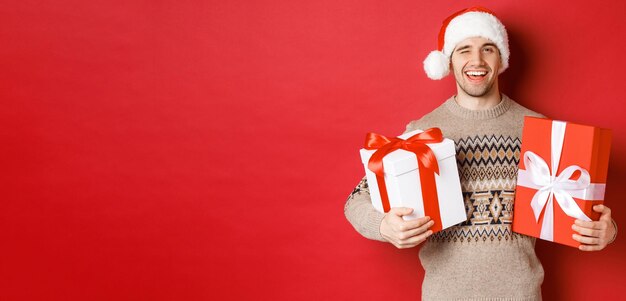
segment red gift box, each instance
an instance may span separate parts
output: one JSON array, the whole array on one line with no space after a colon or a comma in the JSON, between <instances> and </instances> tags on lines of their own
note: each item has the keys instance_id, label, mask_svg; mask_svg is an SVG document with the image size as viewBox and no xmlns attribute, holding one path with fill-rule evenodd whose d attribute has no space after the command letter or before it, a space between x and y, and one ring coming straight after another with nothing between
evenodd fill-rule
<instances>
[{"instance_id":1,"label":"red gift box","mask_svg":"<svg viewBox=\"0 0 626 301\"><path fill-rule=\"evenodd\" d=\"M581 245L571 237L575 232L571 227L576 219L591 221L599 219L600 214L592 210L593 206L603 203L612 131L595 127L541 118L525 117L522 139L521 154L514 207L512 231L574 247Z\"/></svg>"}]
</instances>

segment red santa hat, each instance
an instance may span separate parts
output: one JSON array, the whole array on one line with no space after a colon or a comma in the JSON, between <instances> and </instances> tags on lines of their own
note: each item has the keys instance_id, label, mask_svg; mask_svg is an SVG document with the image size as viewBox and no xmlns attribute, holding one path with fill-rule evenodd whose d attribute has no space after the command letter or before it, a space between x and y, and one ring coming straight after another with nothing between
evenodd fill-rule
<instances>
[{"instance_id":1,"label":"red santa hat","mask_svg":"<svg viewBox=\"0 0 626 301\"><path fill-rule=\"evenodd\" d=\"M502 62L502 67L500 73L507 69L510 54L509 50L507 33L505 27L497 18L494 13L487 9L482 7L472 7L455 13L449 17L444 21L438 37L438 50L431 52L424 61L424 69L428 77L435 80L441 79L448 75L450 70L450 57L457 44L467 38L474 37L482 37L488 39L494 43L499 49Z\"/></svg>"}]
</instances>

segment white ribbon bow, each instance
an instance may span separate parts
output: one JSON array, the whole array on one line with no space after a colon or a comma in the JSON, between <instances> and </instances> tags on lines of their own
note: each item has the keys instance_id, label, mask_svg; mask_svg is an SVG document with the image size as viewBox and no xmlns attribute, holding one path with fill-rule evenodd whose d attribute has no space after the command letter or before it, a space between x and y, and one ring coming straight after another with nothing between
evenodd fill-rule
<instances>
[{"instance_id":1,"label":"white ribbon bow","mask_svg":"<svg viewBox=\"0 0 626 301\"><path fill-rule=\"evenodd\" d=\"M518 179L518 185L531 188L538 189L530 203L536 220L538 223L541 212L545 209L540 236L541 239L553 241L554 231L554 223L553 200L555 199L564 213L571 217L587 221L592 221L577 205L573 197L588 200L598 200L604 198L604 184L591 184L589 172L583 168L576 165L569 166L557 175L563 145L566 123L559 121L553 121L552 126L551 149L551 169L543 158L530 151L524 152L524 164L527 170L519 170ZM576 171L580 171L580 177L575 180L569 179Z\"/></svg>"}]
</instances>

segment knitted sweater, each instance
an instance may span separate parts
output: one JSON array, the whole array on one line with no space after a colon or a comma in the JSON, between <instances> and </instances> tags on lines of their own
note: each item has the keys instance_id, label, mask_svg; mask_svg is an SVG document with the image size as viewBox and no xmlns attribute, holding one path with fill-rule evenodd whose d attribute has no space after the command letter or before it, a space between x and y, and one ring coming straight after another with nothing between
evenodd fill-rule
<instances>
[{"instance_id":1,"label":"knitted sweater","mask_svg":"<svg viewBox=\"0 0 626 301\"><path fill-rule=\"evenodd\" d=\"M422 300L541 300L541 287L544 271L534 251L535 239L521 234L512 233L511 228L517 171L520 156L521 136L524 116L543 116L525 108L504 95L502 101L495 107L485 110L470 110L459 106L452 97L430 113L408 124L406 131L439 127L445 136L455 141L458 168L467 215L466 221L430 236L420 249L419 256L425 272L422 290ZM344 209L346 217L359 233L370 239L385 241L380 232L380 225L384 214L377 212L372 206L366 179L363 179L348 198Z\"/></svg>"}]
</instances>

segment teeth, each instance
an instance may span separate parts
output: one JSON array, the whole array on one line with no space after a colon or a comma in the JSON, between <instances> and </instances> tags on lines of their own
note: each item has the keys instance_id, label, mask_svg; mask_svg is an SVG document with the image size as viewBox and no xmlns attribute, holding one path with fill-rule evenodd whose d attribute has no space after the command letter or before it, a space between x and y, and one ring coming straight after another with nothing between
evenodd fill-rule
<instances>
[{"instance_id":1,"label":"teeth","mask_svg":"<svg viewBox=\"0 0 626 301\"><path fill-rule=\"evenodd\" d=\"M471 76L483 76L487 74L487 72L481 71L469 71L465 73Z\"/></svg>"}]
</instances>

